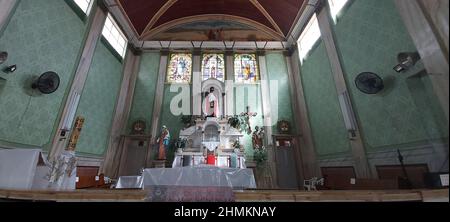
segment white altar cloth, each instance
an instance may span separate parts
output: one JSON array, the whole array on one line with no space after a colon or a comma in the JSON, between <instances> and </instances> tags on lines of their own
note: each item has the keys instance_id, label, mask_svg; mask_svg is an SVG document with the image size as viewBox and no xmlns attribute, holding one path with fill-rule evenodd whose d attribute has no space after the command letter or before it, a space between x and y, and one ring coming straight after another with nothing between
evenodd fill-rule
<instances>
[{"instance_id":1,"label":"white altar cloth","mask_svg":"<svg viewBox=\"0 0 450 222\"><path fill-rule=\"evenodd\" d=\"M255 189L256 185L255 178L252 169L242 169L220 168L212 166L199 166L195 167L171 168L157 168L145 169L143 173L143 188L155 186L176 186L221 187L230 187L234 189ZM129 188L122 185L126 185L121 181L121 188ZM119 181L123 180L123 178L119 178Z\"/></svg>"}]
</instances>

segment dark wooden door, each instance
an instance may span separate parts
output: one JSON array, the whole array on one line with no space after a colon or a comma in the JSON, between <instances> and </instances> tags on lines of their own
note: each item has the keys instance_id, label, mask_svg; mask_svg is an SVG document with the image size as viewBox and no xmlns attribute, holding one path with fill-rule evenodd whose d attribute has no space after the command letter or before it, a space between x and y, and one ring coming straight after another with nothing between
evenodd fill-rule
<instances>
[{"instance_id":1,"label":"dark wooden door","mask_svg":"<svg viewBox=\"0 0 450 222\"><path fill-rule=\"evenodd\" d=\"M275 137L275 154L277 174L278 185L280 189L299 189L298 174L295 159L295 145L291 138L279 138Z\"/></svg>"}]
</instances>

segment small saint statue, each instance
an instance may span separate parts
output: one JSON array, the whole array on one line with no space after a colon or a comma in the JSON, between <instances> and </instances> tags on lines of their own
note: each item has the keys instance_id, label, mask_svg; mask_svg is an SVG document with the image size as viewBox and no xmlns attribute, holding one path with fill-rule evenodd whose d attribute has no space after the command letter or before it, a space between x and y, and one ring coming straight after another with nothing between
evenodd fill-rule
<instances>
[{"instance_id":1,"label":"small saint statue","mask_svg":"<svg viewBox=\"0 0 450 222\"><path fill-rule=\"evenodd\" d=\"M219 117L220 115L220 111L217 97L213 94L215 94L214 91L215 91L214 87L211 87L209 92L205 99L204 105L205 107L205 111L206 117Z\"/></svg>"},{"instance_id":2,"label":"small saint statue","mask_svg":"<svg viewBox=\"0 0 450 222\"><path fill-rule=\"evenodd\" d=\"M256 125L255 130L252 135L253 148L256 149L261 149L265 146L263 144L264 134L264 129L257 126Z\"/></svg>"},{"instance_id":3,"label":"small saint statue","mask_svg":"<svg viewBox=\"0 0 450 222\"><path fill-rule=\"evenodd\" d=\"M166 160L166 155L170 142L170 133L166 126L163 126L162 128L160 137L157 140L158 146L159 144L158 156L158 160Z\"/></svg>"}]
</instances>

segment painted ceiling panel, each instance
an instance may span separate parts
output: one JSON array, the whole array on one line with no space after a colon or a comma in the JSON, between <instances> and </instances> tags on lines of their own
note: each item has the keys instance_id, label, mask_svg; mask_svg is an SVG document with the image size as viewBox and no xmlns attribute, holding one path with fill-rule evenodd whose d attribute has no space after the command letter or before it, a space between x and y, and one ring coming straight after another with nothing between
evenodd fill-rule
<instances>
[{"instance_id":1,"label":"painted ceiling panel","mask_svg":"<svg viewBox=\"0 0 450 222\"><path fill-rule=\"evenodd\" d=\"M271 24L264 16L250 1L246 0L182 0L178 0L158 21L154 26L158 26L176 19L190 16L210 14L222 14L239 16L253 20L267 26L267 27L274 28Z\"/></svg>"},{"instance_id":2,"label":"painted ceiling panel","mask_svg":"<svg viewBox=\"0 0 450 222\"><path fill-rule=\"evenodd\" d=\"M264 8L268 13L276 22L285 35L287 35L295 21L297 15L303 4L304 0L257 0Z\"/></svg>"},{"instance_id":3,"label":"painted ceiling panel","mask_svg":"<svg viewBox=\"0 0 450 222\"><path fill-rule=\"evenodd\" d=\"M262 31L258 24L261 24L274 32L278 32L280 36L286 36L295 22L297 16L302 7L304 0L117 0L120 4L124 12L140 36L145 36L146 33L151 32L153 36L158 36L158 29L173 21L189 17L201 16L214 14L232 16L233 22L237 17L253 21L246 24L253 24L249 31L261 32L261 35L267 35L267 31ZM154 19L151 26L148 25L152 19ZM164 11L164 5L169 6ZM162 33L168 29L161 29ZM190 24L193 20L187 20ZM247 36L255 36L253 33ZM240 22L237 18L235 22ZM281 30L281 34L276 30ZM157 33L154 33L155 28Z\"/></svg>"},{"instance_id":4,"label":"painted ceiling panel","mask_svg":"<svg viewBox=\"0 0 450 222\"><path fill-rule=\"evenodd\" d=\"M134 27L140 35L144 30L152 18L158 11L168 0L119 0L123 8Z\"/></svg>"}]
</instances>

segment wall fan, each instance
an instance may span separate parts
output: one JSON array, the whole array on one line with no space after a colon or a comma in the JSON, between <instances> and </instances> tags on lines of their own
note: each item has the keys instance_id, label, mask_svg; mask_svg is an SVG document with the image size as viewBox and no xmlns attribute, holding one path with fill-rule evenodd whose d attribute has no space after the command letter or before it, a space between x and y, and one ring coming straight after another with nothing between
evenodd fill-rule
<instances>
[{"instance_id":1,"label":"wall fan","mask_svg":"<svg viewBox=\"0 0 450 222\"><path fill-rule=\"evenodd\" d=\"M58 88L60 84L60 79L58 75L54 72L46 72L43 74L36 80L32 83L32 88L35 89L39 90L41 93L46 94L50 94L55 92Z\"/></svg>"},{"instance_id":2,"label":"wall fan","mask_svg":"<svg viewBox=\"0 0 450 222\"><path fill-rule=\"evenodd\" d=\"M362 92L366 94L376 94L382 91L385 87L384 82L382 78L376 74L371 72L363 72L358 75L355 80L356 87Z\"/></svg>"}]
</instances>

